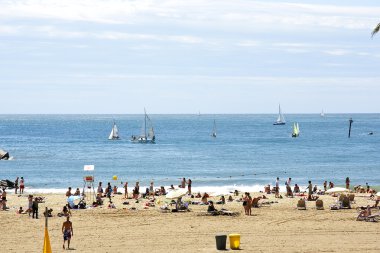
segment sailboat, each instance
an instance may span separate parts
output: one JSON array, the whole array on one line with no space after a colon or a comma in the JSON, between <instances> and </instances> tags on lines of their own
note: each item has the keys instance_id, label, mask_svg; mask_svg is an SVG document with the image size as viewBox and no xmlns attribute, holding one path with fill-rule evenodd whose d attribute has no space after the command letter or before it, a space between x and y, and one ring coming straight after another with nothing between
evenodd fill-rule
<instances>
[{"instance_id":1,"label":"sailboat","mask_svg":"<svg viewBox=\"0 0 380 253\"><path fill-rule=\"evenodd\" d=\"M293 130L292 137L294 137L294 138L299 136L300 132L299 128L299 124L298 123L294 123L293 126Z\"/></svg>"},{"instance_id":2,"label":"sailboat","mask_svg":"<svg viewBox=\"0 0 380 253\"><path fill-rule=\"evenodd\" d=\"M279 112L278 117L276 121L276 122L273 123L273 125L285 125L286 122L282 113L281 110L280 103L279 105Z\"/></svg>"},{"instance_id":3,"label":"sailboat","mask_svg":"<svg viewBox=\"0 0 380 253\"><path fill-rule=\"evenodd\" d=\"M216 129L216 123L214 119L214 121L213 130L211 136L215 138L216 138L217 134Z\"/></svg>"},{"instance_id":4,"label":"sailboat","mask_svg":"<svg viewBox=\"0 0 380 253\"><path fill-rule=\"evenodd\" d=\"M141 132L142 133L138 136L136 136L132 135L131 140L131 142L138 143L155 143L155 135L153 126L151 121L149 117L146 112L145 107L144 110L144 120Z\"/></svg>"},{"instance_id":5,"label":"sailboat","mask_svg":"<svg viewBox=\"0 0 380 253\"><path fill-rule=\"evenodd\" d=\"M113 126L111 132L108 138L110 140L118 140L120 139L118 131L118 129L115 122L114 121Z\"/></svg>"},{"instance_id":6,"label":"sailboat","mask_svg":"<svg viewBox=\"0 0 380 253\"><path fill-rule=\"evenodd\" d=\"M323 109L322 112L320 114L321 117L324 117L325 115Z\"/></svg>"}]
</instances>

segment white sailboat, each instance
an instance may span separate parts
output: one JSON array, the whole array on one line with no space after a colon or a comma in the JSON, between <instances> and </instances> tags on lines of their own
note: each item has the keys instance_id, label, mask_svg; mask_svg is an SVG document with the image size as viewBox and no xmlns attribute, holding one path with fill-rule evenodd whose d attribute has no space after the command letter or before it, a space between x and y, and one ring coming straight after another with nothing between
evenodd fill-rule
<instances>
[{"instance_id":1,"label":"white sailboat","mask_svg":"<svg viewBox=\"0 0 380 253\"><path fill-rule=\"evenodd\" d=\"M294 138L299 136L300 132L299 128L299 124L298 123L294 123L293 126L293 130L292 137L294 137Z\"/></svg>"},{"instance_id":2,"label":"white sailboat","mask_svg":"<svg viewBox=\"0 0 380 253\"><path fill-rule=\"evenodd\" d=\"M279 110L278 117L276 121L276 122L273 123L273 125L285 125L286 123L286 122L281 110L280 103L279 105Z\"/></svg>"},{"instance_id":3,"label":"white sailboat","mask_svg":"<svg viewBox=\"0 0 380 253\"><path fill-rule=\"evenodd\" d=\"M214 119L214 121L213 130L211 136L215 138L216 138L217 134L216 129L216 123Z\"/></svg>"},{"instance_id":4,"label":"white sailboat","mask_svg":"<svg viewBox=\"0 0 380 253\"><path fill-rule=\"evenodd\" d=\"M114 121L113 126L111 132L108 139L111 140L118 140L120 139L117 126L115 122Z\"/></svg>"},{"instance_id":5,"label":"white sailboat","mask_svg":"<svg viewBox=\"0 0 380 253\"><path fill-rule=\"evenodd\" d=\"M323 110L322 108L322 112L320 114L321 117L324 117L325 115L324 111Z\"/></svg>"},{"instance_id":6,"label":"white sailboat","mask_svg":"<svg viewBox=\"0 0 380 253\"><path fill-rule=\"evenodd\" d=\"M144 110L144 120L141 132L142 133L138 136L136 136L132 135L131 140L131 142L138 143L155 143L155 135L153 126L151 121L149 117L146 112L145 107Z\"/></svg>"}]
</instances>

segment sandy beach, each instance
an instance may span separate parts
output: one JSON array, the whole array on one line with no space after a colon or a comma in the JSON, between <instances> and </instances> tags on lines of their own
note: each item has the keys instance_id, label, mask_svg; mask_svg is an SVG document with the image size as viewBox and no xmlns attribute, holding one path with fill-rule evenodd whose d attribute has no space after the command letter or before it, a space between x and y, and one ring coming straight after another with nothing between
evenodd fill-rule
<instances>
[{"instance_id":1,"label":"sandy beach","mask_svg":"<svg viewBox=\"0 0 380 253\"><path fill-rule=\"evenodd\" d=\"M327 209L318 211L315 208L315 202L307 202L307 211L296 210L296 204L299 198L274 199L274 195L268 195L268 199L262 201L277 202L257 208L253 208L252 216L245 216L240 202L227 202L223 207L229 210L240 212L240 216L204 216L208 206L190 205L191 212L181 213L161 213L158 206L143 209L145 199L136 204L134 200L129 200L130 205L121 205L125 200L122 195L116 195L113 199L117 209L109 209L105 206L84 210L73 210L71 219L73 223L74 233L71 247L78 252L217 252L215 244L215 233L241 233L241 250L249 252L380 252L380 246L378 242L380 223L354 221L357 214L355 207L374 203L364 195L357 195L353 209L332 211L327 207L337 199L330 196L321 196ZM66 201L64 194L43 194L47 201L39 206L40 219L32 219L26 214L16 214L16 208L20 206L27 207L27 195L17 197L9 193L8 200L9 211L1 211L0 216L3 232L1 238L2 252L41 252L43 244L44 218L42 214L45 207L53 208L53 217L49 219L49 232L53 252L62 251L62 236L61 227L65 218L56 216ZM221 205L216 205L217 209L221 209ZM136 206L136 210L128 209Z\"/></svg>"}]
</instances>

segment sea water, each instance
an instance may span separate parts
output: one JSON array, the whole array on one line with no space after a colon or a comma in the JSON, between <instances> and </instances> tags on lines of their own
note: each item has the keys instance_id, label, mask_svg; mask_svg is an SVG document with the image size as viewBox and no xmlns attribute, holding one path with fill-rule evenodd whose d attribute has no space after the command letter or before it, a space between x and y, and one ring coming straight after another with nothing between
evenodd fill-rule
<instances>
[{"instance_id":1,"label":"sea water","mask_svg":"<svg viewBox=\"0 0 380 253\"><path fill-rule=\"evenodd\" d=\"M121 187L122 182L128 181L131 188L137 180L144 188L153 180L156 187L179 184L182 177L191 178L195 189L201 191L231 191L235 189L254 191L263 190L263 186L267 184L273 185L276 177L280 178L282 187L289 176L293 182L305 187L310 179L313 184L322 185L323 181L332 181L337 185L344 185L345 177L350 177L352 185L363 185L367 182L372 186L380 186L380 114L327 114L324 118L316 114L286 115L287 125L274 126L277 115L246 115L150 115L156 134L156 144L138 144L130 142L130 135L140 135L144 115L0 115L0 148L9 152L15 158L10 161L0 161L0 179L13 179L23 176L28 191L43 191L48 192L61 191L70 186L74 188L83 186L83 176L94 174L96 183L100 181ZM121 140L107 140L114 121L118 126ZM298 138L291 138L293 122L299 122L300 134ZM95 170L91 172L83 171L83 165L95 165ZM353 118L351 138L348 138L349 117ZM211 137L214 119L217 127L217 138ZM113 180L113 176L117 176L118 180Z\"/></svg>"}]
</instances>

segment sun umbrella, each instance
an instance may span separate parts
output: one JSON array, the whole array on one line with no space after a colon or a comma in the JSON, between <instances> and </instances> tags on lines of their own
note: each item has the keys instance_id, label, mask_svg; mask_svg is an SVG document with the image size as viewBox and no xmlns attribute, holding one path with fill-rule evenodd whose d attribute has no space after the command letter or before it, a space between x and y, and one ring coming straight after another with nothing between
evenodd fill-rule
<instances>
[{"instance_id":1,"label":"sun umbrella","mask_svg":"<svg viewBox=\"0 0 380 253\"><path fill-rule=\"evenodd\" d=\"M180 189L176 189L171 191L166 194L166 198L169 199L174 199L179 198L186 195L187 194L187 190L183 188L178 188Z\"/></svg>"},{"instance_id":2,"label":"sun umbrella","mask_svg":"<svg viewBox=\"0 0 380 253\"><path fill-rule=\"evenodd\" d=\"M326 191L325 193L340 193L349 192L349 189L348 189L341 187L335 187L333 188L332 188Z\"/></svg>"},{"instance_id":3,"label":"sun umbrella","mask_svg":"<svg viewBox=\"0 0 380 253\"><path fill-rule=\"evenodd\" d=\"M73 208L75 207L76 204L77 206L80 201L81 197L82 196L71 196L67 198L67 201L70 207Z\"/></svg>"}]
</instances>

